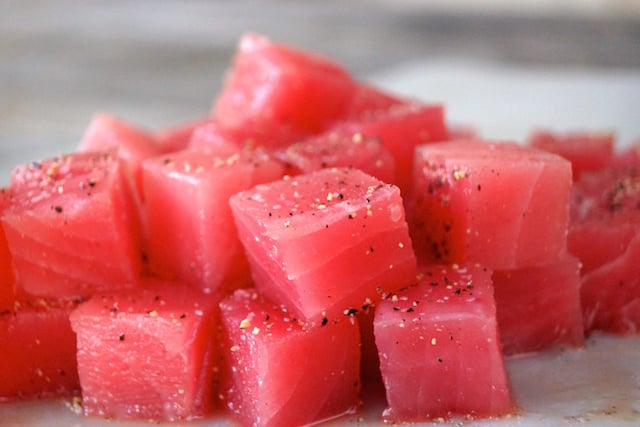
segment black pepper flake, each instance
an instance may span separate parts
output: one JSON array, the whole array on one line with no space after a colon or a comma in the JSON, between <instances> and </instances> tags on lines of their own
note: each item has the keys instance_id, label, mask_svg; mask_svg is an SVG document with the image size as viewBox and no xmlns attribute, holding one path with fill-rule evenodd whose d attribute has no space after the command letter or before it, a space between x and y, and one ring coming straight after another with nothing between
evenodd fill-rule
<instances>
[{"instance_id":1,"label":"black pepper flake","mask_svg":"<svg viewBox=\"0 0 640 427\"><path fill-rule=\"evenodd\" d=\"M356 315L358 312L358 310L354 308L350 308L346 310L345 311L344 313L348 316L352 317Z\"/></svg>"},{"instance_id":2,"label":"black pepper flake","mask_svg":"<svg viewBox=\"0 0 640 427\"><path fill-rule=\"evenodd\" d=\"M437 361L440 363L443 363L443 359L439 357L438 359L437 357Z\"/></svg>"},{"instance_id":3,"label":"black pepper flake","mask_svg":"<svg viewBox=\"0 0 640 427\"><path fill-rule=\"evenodd\" d=\"M460 295L461 293L461 288L456 288L455 293L454 291L455 295Z\"/></svg>"},{"instance_id":4,"label":"black pepper flake","mask_svg":"<svg viewBox=\"0 0 640 427\"><path fill-rule=\"evenodd\" d=\"M182 313L184 314L181 314L179 318L182 319L186 318L187 314L186 316L186 313Z\"/></svg>"},{"instance_id":5,"label":"black pepper flake","mask_svg":"<svg viewBox=\"0 0 640 427\"><path fill-rule=\"evenodd\" d=\"M406 309L407 314L408 313L410 313L414 312L414 308L410 307Z\"/></svg>"},{"instance_id":6,"label":"black pepper flake","mask_svg":"<svg viewBox=\"0 0 640 427\"><path fill-rule=\"evenodd\" d=\"M481 191L481 186L479 183L477 186L477 191Z\"/></svg>"},{"instance_id":7,"label":"black pepper flake","mask_svg":"<svg viewBox=\"0 0 640 427\"><path fill-rule=\"evenodd\" d=\"M323 317L321 322L321 326L326 326L328 322L328 318L327 317Z\"/></svg>"},{"instance_id":8,"label":"black pepper flake","mask_svg":"<svg viewBox=\"0 0 640 427\"><path fill-rule=\"evenodd\" d=\"M124 341L125 339L125 335L126 334L122 333L118 336L119 341Z\"/></svg>"},{"instance_id":9,"label":"black pepper flake","mask_svg":"<svg viewBox=\"0 0 640 427\"><path fill-rule=\"evenodd\" d=\"M400 308L398 307L393 307L393 311L400 311Z\"/></svg>"},{"instance_id":10,"label":"black pepper flake","mask_svg":"<svg viewBox=\"0 0 640 427\"><path fill-rule=\"evenodd\" d=\"M51 207L53 208L52 209L56 211L56 213L62 213L63 211L63 210L62 206L56 205Z\"/></svg>"},{"instance_id":11,"label":"black pepper flake","mask_svg":"<svg viewBox=\"0 0 640 427\"><path fill-rule=\"evenodd\" d=\"M353 219L354 217L351 213L348 215L348 219Z\"/></svg>"}]
</instances>

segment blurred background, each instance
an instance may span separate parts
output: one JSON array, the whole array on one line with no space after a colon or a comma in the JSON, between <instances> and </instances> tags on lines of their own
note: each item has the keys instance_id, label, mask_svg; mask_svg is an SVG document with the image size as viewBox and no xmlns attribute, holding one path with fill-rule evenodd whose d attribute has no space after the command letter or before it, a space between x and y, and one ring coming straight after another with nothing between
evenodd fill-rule
<instances>
[{"instance_id":1,"label":"blurred background","mask_svg":"<svg viewBox=\"0 0 640 427\"><path fill-rule=\"evenodd\" d=\"M12 166L73 150L95 111L106 111L143 127L160 128L206 115L221 85L238 39L246 31L260 32L276 40L328 55L348 67L356 76L409 96L446 103L451 121L475 124L485 136L496 138L521 138L531 126L606 128L616 131L624 143L640 135L640 0L525 0L514 2L502 0L299 1L156 1L147 0L108 2L0 0L0 185L7 184Z\"/></svg>"}]
</instances>

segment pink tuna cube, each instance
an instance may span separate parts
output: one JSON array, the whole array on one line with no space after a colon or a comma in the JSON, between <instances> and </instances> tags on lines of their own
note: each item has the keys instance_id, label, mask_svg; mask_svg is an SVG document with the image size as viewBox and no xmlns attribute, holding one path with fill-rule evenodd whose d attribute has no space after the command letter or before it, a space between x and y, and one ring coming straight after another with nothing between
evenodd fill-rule
<instances>
[{"instance_id":1,"label":"pink tuna cube","mask_svg":"<svg viewBox=\"0 0 640 427\"><path fill-rule=\"evenodd\" d=\"M412 182L412 170L415 148L422 144L448 140L448 133L445 121L445 114L443 105L433 105L408 102L400 105L391 105L387 108L370 112L358 119L342 122L331 128L332 131L340 134L372 138L378 139L391 153L395 162L395 178L393 182L401 189L403 195L408 195Z\"/></svg>"},{"instance_id":2,"label":"pink tuna cube","mask_svg":"<svg viewBox=\"0 0 640 427\"><path fill-rule=\"evenodd\" d=\"M375 137L368 137L361 134L341 131L336 129L304 140L291 145L279 156L286 164L291 166L298 173L306 173L329 167L350 167L359 169L385 182L393 182L395 177L395 161L389 150Z\"/></svg>"},{"instance_id":3,"label":"pink tuna cube","mask_svg":"<svg viewBox=\"0 0 640 427\"><path fill-rule=\"evenodd\" d=\"M96 292L112 289L136 287L141 270L141 247L142 237L137 220L136 208L127 189L120 163L113 153L77 153L19 167L12 174L10 201L1 218L16 272L16 290L43 297L60 298L86 297Z\"/></svg>"},{"instance_id":4,"label":"pink tuna cube","mask_svg":"<svg viewBox=\"0 0 640 427\"><path fill-rule=\"evenodd\" d=\"M572 164L572 170L574 178L578 178L584 171L592 171L605 168L612 163L614 155L615 136L612 132L576 131L562 133L560 132L542 129L538 129L531 133L528 139L528 144L536 148L558 154L570 161Z\"/></svg>"},{"instance_id":5,"label":"pink tuna cube","mask_svg":"<svg viewBox=\"0 0 640 427\"><path fill-rule=\"evenodd\" d=\"M640 174L637 167L616 165L596 172L584 172L574 186L571 208L572 213L568 239L568 250L583 262L581 294L586 331L601 330L618 333L634 333L640 329L640 219Z\"/></svg>"},{"instance_id":6,"label":"pink tuna cube","mask_svg":"<svg viewBox=\"0 0 640 427\"><path fill-rule=\"evenodd\" d=\"M295 315L307 320L320 321L357 313L363 306L379 300L383 292L392 292L415 281L416 263L409 236L399 189L393 185L386 184L356 169L336 168L323 170L255 187L232 197L230 201L240 237L250 262L254 282L261 292L275 301L282 301Z\"/></svg>"},{"instance_id":7,"label":"pink tuna cube","mask_svg":"<svg viewBox=\"0 0 640 427\"><path fill-rule=\"evenodd\" d=\"M584 275L581 282L581 297L585 329L589 332L596 330L601 330L621 334L637 334L640 328L640 231L629 243L628 247L620 256Z\"/></svg>"},{"instance_id":8,"label":"pink tuna cube","mask_svg":"<svg viewBox=\"0 0 640 427\"><path fill-rule=\"evenodd\" d=\"M508 355L542 350L554 345L582 346L584 342L582 314L580 302L580 261L575 257L568 255L556 261L546 264L509 270L496 270L493 274L498 323L504 353Z\"/></svg>"},{"instance_id":9,"label":"pink tuna cube","mask_svg":"<svg viewBox=\"0 0 640 427\"><path fill-rule=\"evenodd\" d=\"M118 293L98 294L78 307L70 316L72 328L77 333L78 345L77 356L84 414L119 419L165 420L169 421L200 418L211 411L214 403L214 367L215 347L213 339L217 325L217 298L179 284L151 282L142 289Z\"/></svg>"},{"instance_id":10,"label":"pink tuna cube","mask_svg":"<svg viewBox=\"0 0 640 427\"><path fill-rule=\"evenodd\" d=\"M349 109L355 88L355 84L346 70L339 65L321 56L304 52L285 45L273 42L265 37L254 34L246 34L240 41L232 66L220 95L215 102L213 115L223 126L241 128L250 123L259 123L265 127L286 123L297 129L314 132L321 131L330 122L340 117Z\"/></svg>"},{"instance_id":11,"label":"pink tuna cube","mask_svg":"<svg viewBox=\"0 0 640 427\"><path fill-rule=\"evenodd\" d=\"M4 310L0 312L0 394L0 402L25 399L46 398L61 396L69 396L79 393L80 387L77 371L76 354L76 338L69 321L69 314L78 304L73 301L50 301L42 299L21 300L14 303L10 310Z\"/></svg>"},{"instance_id":12,"label":"pink tuna cube","mask_svg":"<svg viewBox=\"0 0 640 427\"><path fill-rule=\"evenodd\" d=\"M376 344L379 352L381 373L385 384L388 407L383 414L386 419L395 422L411 422L449 417L453 415L484 416L506 415L512 407L498 334L491 276L491 271L478 267L455 267L433 266L423 270L418 285L388 297L377 306L374 324Z\"/></svg>"},{"instance_id":13,"label":"pink tuna cube","mask_svg":"<svg viewBox=\"0 0 640 427\"><path fill-rule=\"evenodd\" d=\"M566 251L566 236L569 217L569 197L572 179L570 162L557 155L509 143L494 143L479 141L455 141L443 143L423 145L417 149L414 167L414 188L407 202L408 215L416 254L423 262L440 263L477 263L495 269L508 269L554 261Z\"/></svg>"},{"instance_id":14,"label":"pink tuna cube","mask_svg":"<svg viewBox=\"0 0 640 427\"><path fill-rule=\"evenodd\" d=\"M233 146L220 144L206 149L190 149L150 159L144 162L143 169L147 224L149 236L147 246L150 270L163 278L182 281L209 291L246 286L249 279L248 265L236 232L228 200L231 195L260 183L278 179L282 176L282 166L260 151L242 151Z\"/></svg>"},{"instance_id":15,"label":"pink tuna cube","mask_svg":"<svg viewBox=\"0 0 640 427\"><path fill-rule=\"evenodd\" d=\"M103 152L117 149L118 156L123 163L123 167L132 189L138 197L141 197L142 189L142 175L141 164L143 160L161 154L161 148L154 136L146 131L115 117L105 113L99 113L94 116L86 129L77 151L86 152Z\"/></svg>"},{"instance_id":16,"label":"pink tuna cube","mask_svg":"<svg viewBox=\"0 0 640 427\"><path fill-rule=\"evenodd\" d=\"M222 393L228 408L247 426L276 427L290 427L312 424L355 411L359 403L360 379L359 365L360 357L359 330L354 317L345 317L336 322L332 321L314 325L306 324L295 318L280 305L270 302L253 290L239 290L223 300L220 305L225 337L223 341L226 366L223 374Z\"/></svg>"},{"instance_id":17,"label":"pink tuna cube","mask_svg":"<svg viewBox=\"0 0 640 427\"><path fill-rule=\"evenodd\" d=\"M2 224L0 220L0 311L8 310L13 308L15 300L14 274L11 256ZM0 219L9 202L10 196L10 192L8 188L0 188Z\"/></svg>"}]
</instances>

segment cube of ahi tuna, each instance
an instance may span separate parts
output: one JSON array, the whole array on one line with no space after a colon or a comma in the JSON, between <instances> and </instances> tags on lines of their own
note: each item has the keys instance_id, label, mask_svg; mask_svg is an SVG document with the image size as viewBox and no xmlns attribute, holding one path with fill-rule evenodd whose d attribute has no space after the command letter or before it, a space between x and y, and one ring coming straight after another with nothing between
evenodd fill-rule
<instances>
[{"instance_id":1,"label":"cube of ahi tuna","mask_svg":"<svg viewBox=\"0 0 640 427\"><path fill-rule=\"evenodd\" d=\"M446 143L423 145L417 149L414 167L414 187L407 203L408 215L415 249L419 259L433 263L477 263L495 269L508 269L554 261L566 251L566 236L569 217L568 203L572 179L570 162L557 155L505 142L499 143L479 141L454 141Z\"/></svg>"},{"instance_id":2,"label":"cube of ahi tuna","mask_svg":"<svg viewBox=\"0 0 640 427\"><path fill-rule=\"evenodd\" d=\"M442 105L433 105L408 102L400 105L392 105L385 109L370 112L359 119L342 122L331 128L333 132L354 137L376 138L389 150L395 160L395 177L393 181L401 190L403 195L408 195L412 182L412 166L416 147L426 143L444 141L448 139L448 132L444 117L445 113Z\"/></svg>"},{"instance_id":3,"label":"cube of ahi tuna","mask_svg":"<svg viewBox=\"0 0 640 427\"><path fill-rule=\"evenodd\" d=\"M183 150L187 148L194 132L198 128L209 122L211 119L207 117L177 124L157 130L153 135L157 142L162 153L170 153Z\"/></svg>"},{"instance_id":4,"label":"cube of ahi tuna","mask_svg":"<svg viewBox=\"0 0 640 427\"><path fill-rule=\"evenodd\" d=\"M482 416L495 416L507 414L512 407L498 334L490 270L478 267L451 267L433 266L423 270L418 285L388 297L377 306L374 323L376 343L380 358L380 368L385 386L388 406L384 413L386 420L397 422L411 422L449 417L453 415Z\"/></svg>"},{"instance_id":5,"label":"cube of ahi tuna","mask_svg":"<svg viewBox=\"0 0 640 427\"><path fill-rule=\"evenodd\" d=\"M69 396L80 392L80 386L77 372L76 353L76 338L69 321L69 314L78 303L71 301L49 301L42 299L32 299L17 301L11 309L0 312L0 383L0 402L34 398L43 398L61 396Z\"/></svg>"},{"instance_id":6,"label":"cube of ahi tuna","mask_svg":"<svg viewBox=\"0 0 640 427\"><path fill-rule=\"evenodd\" d=\"M393 182L395 178L395 161L389 150L375 137L368 137L357 133L345 132L338 130L331 130L322 134L311 137L291 145L279 156L287 164L294 168L296 173L306 173L330 167L350 167L359 169L385 182Z\"/></svg>"},{"instance_id":7,"label":"cube of ahi tuna","mask_svg":"<svg viewBox=\"0 0 640 427\"><path fill-rule=\"evenodd\" d=\"M141 270L141 235L136 218L136 209L128 191L118 158L112 153L77 153L18 167L12 175L10 200L2 218L3 225L15 268L17 289L36 296L59 298L85 297L99 291L136 286Z\"/></svg>"},{"instance_id":8,"label":"cube of ahi tuna","mask_svg":"<svg viewBox=\"0 0 640 427\"><path fill-rule=\"evenodd\" d=\"M263 127L285 123L297 129L313 132L321 131L331 122L339 118L349 109L355 88L355 84L346 70L339 65L321 56L304 52L272 41L265 37L255 34L246 34L240 41L232 66L220 95L215 102L213 115L223 126L241 128L250 123L258 123Z\"/></svg>"},{"instance_id":9,"label":"cube of ahi tuna","mask_svg":"<svg viewBox=\"0 0 640 427\"><path fill-rule=\"evenodd\" d=\"M228 409L240 419L243 425L285 427L313 424L345 414L354 412L359 403L360 380L359 364L360 358L359 330L355 317L344 317L339 320L312 325L301 322L279 304L271 302L252 289L242 289L223 299L220 305L222 322L225 336L223 340L225 361L221 384L221 394Z\"/></svg>"},{"instance_id":10,"label":"cube of ahi tuna","mask_svg":"<svg viewBox=\"0 0 640 427\"><path fill-rule=\"evenodd\" d=\"M640 328L640 232L630 241L626 250L618 257L584 275L581 281L581 298L585 331L590 332L597 330L610 332L618 334L637 334Z\"/></svg>"},{"instance_id":11,"label":"cube of ahi tuna","mask_svg":"<svg viewBox=\"0 0 640 427\"><path fill-rule=\"evenodd\" d=\"M141 289L112 293L96 294L71 314L71 325L77 336L77 355L79 376L82 389L82 406L86 415L118 419L135 419L165 421L197 419L211 412L214 401L214 366L215 350L214 341L217 325L217 304L219 298L179 284L154 282Z\"/></svg>"},{"instance_id":12,"label":"cube of ahi tuna","mask_svg":"<svg viewBox=\"0 0 640 427\"><path fill-rule=\"evenodd\" d=\"M161 154L161 148L158 142L151 133L106 113L97 113L90 122L77 149L82 152L103 152L116 149L118 156L123 163L123 169L136 195L142 198L142 172L141 165L143 160Z\"/></svg>"},{"instance_id":13,"label":"cube of ahi tuna","mask_svg":"<svg viewBox=\"0 0 640 427\"><path fill-rule=\"evenodd\" d=\"M584 172L574 186L571 207L572 216L568 239L569 252L579 257L583 265L582 276L581 299L586 331L601 330L618 333L636 333L640 328L640 219L640 173L638 167L621 165L607 168L597 172Z\"/></svg>"},{"instance_id":14,"label":"cube of ahi tuna","mask_svg":"<svg viewBox=\"0 0 640 427\"><path fill-rule=\"evenodd\" d=\"M221 144L205 149L190 149L147 160L143 166L147 224L149 236L148 245L149 264L152 272L167 279L175 279L211 291L222 287L229 288L248 285L249 275L248 265L238 238L228 201L230 196L257 184L278 179L282 176L282 166L260 151L242 151L233 146Z\"/></svg>"},{"instance_id":15,"label":"cube of ahi tuna","mask_svg":"<svg viewBox=\"0 0 640 427\"><path fill-rule=\"evenodd\" d=\"M252 122L239 127L232 127L224 125L214 118L202 123L194 129L190 139L188 147L193 148L206 148L212 145L227 144L235 145L238 149L245 148L252 149L261 148L269 152L277 150L281 150L293 143L304 139L309 136L309 132L294 129L289 125L285 123L275 123L268 125Z\"/></svg>"},{"instance_id":16,"label":"cube of ahi tuna","mask_svg":"<svg viewBox=\"0 0 640 427\"><path fill-rule=\"evenodd\" d=\"M558 154L570 161L572 165L572 170L574 178L578 178L583 172L596 170L605 168L612 163L614 155L615 135L611 132L603 132L575 131L563 133L545 129L538 129L531 133L528 138L528 144L536 148Z\"/></svg>"},{"instance_id":17,"label":"cube of ahi tuna","mask_svg":"<svg viewBox=\"0 0 640 427\"><path fill-rule=\"evenodd\" d=\"M403 104L407 104L408 100L369 84L362 82L356 82L355 90L352 99L351 104L344 118L346 121L359 121L366 120L377 114Z\"/></svg>"},{"instance_id":18,"label":"cube of ahi tuna","mask_svg":"<svg viewBox=\"0 0 640 427\"><path fill-rule=\"evenodd\" d=\"M363 305L380 300L382 293L397 290L415 281L416 263L410 240L399 190L396 186L384 183L356 169L344 168L331 168L255 187L232 197L230 202L240 237L250 263L253 279L259 290L274 301L281 301L297 316L310 321L334 320L339 317L356 314Z\"/></svg>"},{"instance_id":19,"label":"cube of ahi tuna","mask_svg":"<svg viewBox=\"0 0 640 427\"><path fill-rule=\"evenodd\" d=\"M568 255L558 260L547 264L508 270L496 270L492 277L494 284L498 324L504 353L508 355L539 351L555 345L580 346L584 344L583 322L580 301L580 261L575 257Z\"/></svg>"},{"instance_id":20,"label":"cube of ahi tuna","mask_svg":"<svg viewBox=\"0 0 640 427\"><path fill-rule=\"evenodd\" d=\"M11 256L2 224L0 221L0 311L8 310L13 308L15 300L14 274ZM9 195L10 193L8 188L0 188L0 219L9 203Z\"/></svg>"}]
</instances>

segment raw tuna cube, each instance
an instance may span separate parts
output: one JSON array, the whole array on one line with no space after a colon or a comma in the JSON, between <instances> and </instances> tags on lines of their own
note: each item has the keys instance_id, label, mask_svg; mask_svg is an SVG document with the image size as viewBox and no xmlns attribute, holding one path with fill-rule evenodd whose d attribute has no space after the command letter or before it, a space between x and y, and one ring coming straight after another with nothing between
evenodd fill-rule
<instances>
[{"instance_id":1,"label":"raw tuna cube","mask_svg":"<svg viewBox=\"0 0 640 427\"><path fill-rule=\"evenodd\" d=\"M154 135L160 150L163 153L171 153L182 150L187 148L190 142L193 133L196 129L210 121L209 117L197 120L183 123L157 131Z\"/></svg>"},{"instance_id":2,"label":"raw tuna cube","mask_svg":"<svg viewBox=\"0 0 640 427\"><path fill-rule=\"evenodd\" d=\"M543 350L554 345L583 346L584 340L582 313L580 303L580 261L575 257L568 255L560 260L547 264L510 270L499 270L494 272L492 277L494 284L498 323L504 354L508 355Z\"/></svg>"},{"instance_id":3,"label":"raw tuna cube","mask_svg":"<svg viewBox=\"0 0 640 427\"><path fill-rule=\"evenodd\" d=\"M615 259L584 275L582 279L581 292L584 322L586 331L601 330L621 334L634 334L640 332L640 233L637 233L623 254Z\"/></svg>"},{"instance_id":4,"label":"raw tuna cube","mask_svg":"<svg viewBox=\"0 0 640 427\"><path fill-rule=\"evenodd\" d=\"M321 131L331 122L343 116L350 106L355 89L355 84L347 72L340 66L323 57L300 51L281 44L275 43L264 37L254 34L247 34L241 39L233 64L221 93L215 104L213 114L225 127L241 127L248 123L255 122L267 125L286 123L297 129L313 132Z\"/></svg>"},{"instance_id":5,"label":"raw tuna cube","mask_svg":"<svg viewBox=\"0 0 640 427\"><path fill-rule=\"evenodd\" d=\"M225 126L215 119L211 119L197 127L193 132L189 143L189 147L196 148L205 148L212 145L223 144L232 144L239 148L246 148L251 149L262 148L270 151L282 149L296 141L304 139L308 136L307 132L294 129L289 125L285 123L274 123L267 126L259 123L254 122L248 123L241 127L231 127Z\"/></svg>"},{"instance_id":6,"label":"raw tuna cube","mask_svg":"<svg viewBox=\"0 0 640 427\"><path fill-rule=\"evenodd\" d=\"M620 152L616 153L612 161L613 165L620 167L633 167L640 168L640 139L637 139L626 148Z\"/></svg>"},{"instance_id":7,"label":"raw tuna cube","mask_svg":"<svg viewBox=\"0 0 640 427\"><path fill-rule=\"evenodd\" d=\"M619 333L632 333L640 330L640 283L639 279L640 213L640 174L635 166L625 167L619 166L583 174L574 186L571 208L571 222L568 239L569 251L580 258L584 266L581 290L582 304L586 331L603 330Z\"/></svg>"},{"instance_id":8,"label":"raw tuna cube","mask_svg":"<svg viewBox=\"0 0 640 427\"><path fill-rule=\"evenodd\" d=\"M337 168L323 170L259 186L233 196L230 201L240 238L249 259L255 284L267 297L284 303L295 315L307 320L332 319L356 312L365 304L378 301L383 293L393 291L415 281L416 263L409 237L399 190L394 185L386 184L356 169Z\"/></svg>"},{"instance_id":9,"label":"raw tuna cube","mask_svg":"<svg viewBox=\"0 0 640 427\"><path fill-rule=\"evenodd\" d=\"M566 251L566 235L569 218L569 198L572 179L570 162L557 155L509 143L494 143L474 141L454 141L445 143L423 145L418 148L414 168L414 187L407 204L413 242L418 258L426 262L457 263L478 263L494 269L508 269L554 261Z\"/></svg>"},{"instance_id":10,"label":"raw tuna cube","mask_svg":"<svg viewBox=\"0 0 640 427\"><path fill-rule=\"evenodd\" d=\"M637 223L624 221L594 221L579 223L574 223L570 226L567 243L569 252L577 256L581 261L582 267L581 271L583 275L588 273L601 266L616 259L625 253L630 243L637 234L639 226Z\"/></svg>"},{"instance_id":11,"label":"raw tuna cube","mask_svg":"<svg viewBox=\"0 0 640 427\"><path fill-rule=\"evenodd\" d=\"M595 172L585 173L576 181L572 190L571 207L571 217L568 241L569 251L579 257L583 264L583 273L589 272L605 263L613 260L625 252L630 242L638 232L638 225L640 221L640 212L637 207L640 202L640 175L638 167L611 167Z\"/></svg>"},{"instance_id":12,"label":"raw tuna cube","mask_svg":"<svg viewBox=\"0 0 640 427\"><path fill-rule=\"evenodd\" d=\"M141 270L140 244L142 235L136 227L135 210L126 190L119 162L113 154L80 153L67 155L17 168L12 176L10 201L2 218L16 273L16 288L30 294L45 297L62 298L85 297L102 290L131 287L135 286Z\"/></svg>"},{"instance_id":13,"label":"raw tuna cube","mask_svg":"<svg viewBox=\"0 0 640 427\"><path fill-rule=\"evenodd\" d=\"M444 108L440 105L409 104L393 105L387 109L377 111L364 117L358 121L349 121L338 124L332 130L341 134L356 135L377 138L391 153L395 160L396 177L393 182L400 187L404 195L408 194L412 179L412 168L415 148L421 144L437 141L443 141L448 139L447 129L444 118Z\"/></svg>"},{"instance_id":14,"label":"raw tuna cube","mask_svg":"<svg viewBox=\"0 0 640 427\"><path fill-rule=\"evenodd\" d=\"M389 150L376 137L371 137L334 130L290 145L280 157L287 164L292 166L295 173L306 173L329 167L350 167L359 169L385 182L393 182L395 175L395 166L394 159Z\"/></svg>"},{"instance_id":15,"label":"raw tuna cube","mask_svg":"<svg viewBox=\"0 0 640 427\"><path fill-rule=\"evenodd\" d=\"M346 120L355 121L362 121L378 114L382 111L387 111L392 107L408 103L407 100L400 98L375 87L362 82L357 82L349 110L346 114Z\"/></svg>"},{"instance_id":16,"label":"raw tuna cube","mask_svg":"<svg viewBox=\"0 0 640 427\"><path fill-rule=\"evenodd\" d=\"M418 285L388 297L377 306L374 323L376 344L380 355L380 368L385 386L388 406L383 415L386 420L396 422L411 422L449 417L453 415L492 416L507 414L512 407L497 328L495 305L490 271L480 267L456 267L432 266L424 270Z\"/></svg>"},{"instance_id":17,"label":"raw tuna cube","mask_svg":"<svg viewBox=\"0 0 640 427\"><path fill-rule=\"evenodd\" d=\"M282 166L261 152L241 151L230 145L219 145L204 149L191 149L147 160L143 164L147 222L149 235L148 250L150 271L166 279L176 279L209 291L215 290L221 287L232 288L238 285L246 286L249 279L248 265L236 232L228 200L231 195L260 183L279 179L282 175Z\"/></svg>"},{"instance_id":18,"label":"raw tuna cube","mask_svg":"<svg viewBox=\"0 0 640 427\"><path fill-rule=\"evenodd\" d=\"M2 224L0 221L0 311L8 310L13 308L15 300L14 275L11 256ZM8 188L0 188L0 219L10 200L10 193Z\"/></svg>"},{"instance_id":19,"label":"raw tuna cube","mask_svg":"<svg viewBox=\"0 0 640 427\"><path fill-rule=\"evenodd\" d=\"M217 326L217 297L208 295L179 284L154 282L141 289L95 295L72 313L70 319L78 341L77 356L84 414L118 419L177 420L201 418L212 410L214 401L214 369L215 347L213 339Z\"/></svg>"},{"instance_id":20,"label":"raw tuna cube","mask_svg":"<svg viewBox=\"0 0 640 427\"><path fill-rule=\"evenodd\" d=\"M554 132L546 130L538 130L529 135L528 144L536 148L558 154L567 159L571 162L574 179L578 177L585 171L589 171L601 169L609 165L613 159L615 139L614 134L610 132L599 132L577 131L564 133Z\"/></svg>"},{"instance_id":21,"label":"raw tuna cube","mask_svg":"<svg viewBox=\"0 0 640 427\"><path fill-rule=\"evenodd\" d=\"M68 396L79 392L80 386L77 373L76 354L76 339L69 322L69 313L78 304L74 302L61 302L34 299L17 302L12 309L0 312L0 387L0 402L20 399L62 396Z\"/></svg>"},{"instance_id":22,"label":"raw tuna cube","mask_svg":"<svg viewBox=\"0 0 640 427\"><path fill-rule=\"evenodd\" d=\"M142 178L141 163L144 159L161 154L161 149L154 137L149 133L106 113L98 113L93 118L85 132L79 146L79 152L103 152L117 149L118 156L123 162L125 171L132 184L132 188L138 196L142 194Z\"/></svg>"},{"instance_id":23,"label":"raw tuna cube","mask_svg":"<svg viewBox=\"0 0 640 427\"><path fill-rule=\"evenodd\" d=\"M474 126L470 124L457 124L449 124L447 129L449 140L459 140L482 139L478 129Z\"/></svg>"},{"instance_id":24,"label":"raw tuna cube","mask_svg":"<svg viewBox=\"0 0 640 427\"><path fill-rule=\"evenodd\" d=\"M358 327L354 317L346 317L336 322L331 321L313 326L300 322L278 304L273 303L251 290L240 290L221 301L221 315L226 338L223 342L225 347L226 369L223 375L223 396L227 406L245 425L282 427L308 425L354 412L359 403L359 364L360 356Z\"/></svg>"}]
</instances>

